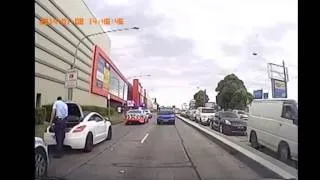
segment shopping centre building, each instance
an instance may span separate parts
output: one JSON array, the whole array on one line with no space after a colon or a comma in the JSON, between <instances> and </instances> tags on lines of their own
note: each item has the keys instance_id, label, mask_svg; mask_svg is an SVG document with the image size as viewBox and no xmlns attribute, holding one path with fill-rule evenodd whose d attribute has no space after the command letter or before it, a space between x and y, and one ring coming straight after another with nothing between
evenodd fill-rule
<instances>
[{"instance_id":1,"label":"shopping centre building","mask_svg":"<svg viewBox=\"0 0 320 180\"><path fill-rule=\"evenodd\" d=\"M123 105L128 100L133 99L133 86L113 63L109 56L110 52L111 42L107 34L102 34L85 39L80 45L77 54L76 61L73 61L75 52L77 45L81 38L91 34L104 31L100 24L90 24L91 19L96 19L83 0L74 0L70 1L62 0L36 0L35 3L35 103L37 107L42 105L51 104L60 96L67 101L68 95L68 91L65 85L67 70L71 68L73 62L77 71L77 84L72 93L72 100L82 105L89 105L106 107L107 97L110 96L112 104Z\"/></svg>"}]
</instances>

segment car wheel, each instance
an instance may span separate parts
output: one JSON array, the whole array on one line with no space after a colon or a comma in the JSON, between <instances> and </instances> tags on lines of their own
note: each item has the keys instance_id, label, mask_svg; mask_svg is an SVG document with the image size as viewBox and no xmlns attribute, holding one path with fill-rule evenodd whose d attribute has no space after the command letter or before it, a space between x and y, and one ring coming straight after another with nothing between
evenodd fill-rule
<instances>
[{"instance_id":1,"label":"car wheel","mask_svg":"<svg viewBox=\"0 0 320 180\"><path fill-rule=\"evenodd\" d=\"M288 143L282 142L279 144L278 151L278 156L280 160L281 161L287 163L288 161L289 159L290 161L290 153L289 146L286 144Z\"/></svg>"},{"instance_id":2,"label":"car wheel","mask_svg":"<svg viewBox=\"0 0 320 180\"><path fill-rule=\"evenodd\" d=\"M157 121L157 125L160 125L160 123L161 122Z\"/></svg>"},{"instance_id":3,"label":"car wheel","mask_svg":"<svg viewBox=\"0 0 320 180\"><path fill-rule=\"evenodd\" d=\"M175 121L170 124L175 125Z\"/></svg>"},{"instance_id":4,"label":"car wheel","mask_svg":"<svg viewBox=\"0 0 320 180\"><path fill-rule=\"evenodd\" d=\"M37 148L35 151L35 178L38 179L42 179L47 176L47 172L48 162L47 158L46 153L43 149Z\"/></svg>"},{"instance_id":5,"label":"car wheel","mask_svg":"<svg viewBox=\"0 0 320 180\"><path fill-rule=\"evenodd\" d=\"M253 130L250 134L250 141L251 145L253 148L258 149L259 147L259 145L257 137L255 132Z\"/></svg>"},{"instance_id":6,"label":"car wheel","mask_svg":"<svg viewBox=\"0 0 320 180\"><path fill-rule=\"evenodd\" d=\"M93 136L91 132L89 132L86 138L85 147L84 148L84 152L91 152L93 148Z\"/></svg>"},{"instance_id":7,"label":"car wheel","mask_svg":"<svg viewBox=\"0 0 320 180\"><path fill-rule=\"evenodd\" d=\"M111 140L112 138L112 128L110 127L109 126L107 138L106 140Z\"/></svg>"}]
</instances>

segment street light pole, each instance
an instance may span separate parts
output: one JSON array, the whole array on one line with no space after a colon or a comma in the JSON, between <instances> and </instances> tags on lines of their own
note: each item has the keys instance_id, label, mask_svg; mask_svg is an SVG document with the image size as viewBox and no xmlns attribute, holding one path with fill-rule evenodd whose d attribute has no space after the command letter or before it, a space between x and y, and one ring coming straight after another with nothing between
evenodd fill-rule
<instances>
[{"instance_id":1,"label":"street light pole","mask_svg":"<svg viewBox=\"0 0 320 180\"><path fill-rule=\"evenodd\" d=\"M282 62L282 66L280 65L275 64L271 63L269 63L267 64L271 66L272 65L280 67L284 68L283 69L284 80L285 86L285 93L286 97L285 95L286 99L288 97L287 94L287 84L288 80L287 75L288 71L287 73L285 65L284 59ZM268 75L270 72L270 75L269 75L272 80L272 73L275 72L273 73L277 73L281 74L279 72L271 71L271 69L269 70L268 68ZM255 52L253 53L251 54L255 56L256 56L260 55L259 54ZM262 58L264 61L268 61L263 57ZM274 86L272 85L271 85L272 87ZM272 91L273 93L273 88ZM268 67L269 69L269 66Z\"/></svg>"},{"instance_id":2,"label":"street light pole","mask_svg":"<svg viewBox=\"0 0 320 180\"><path fill-rule=\"evenodd\" d=\"M71 66L71 70L72 69L75 67L76 57L77 59L77 54L80 44L83 43L84 40L92 36L103 34L107 33L121 31L134 30L138 30L141 28L137 27L133 27L131 28L127 28L117 29L105 31L100 32L87 35L81 38L78 43L74 54L73 62ZM73 88L68 88L68 100L72 100L73 92Z\"/></svg>"},{"instance_id":3,"label":"street light pole","mask_svg":"<svg viewBox=\"0 0 320 180\"><path fill-rule=\"evenodd\" d=\"M285 98L289 97L288 96L287 91L287 74L284 59L282 63L283 67L284 76L285 88Z\"/></svg>"},{"instance_id":4,"label":"street light pole","mask_svg":"<svg viewBox=\"0 0 320 180\"><path fill-rule=\"evenodd\" d=\"M203 107L205 107L205 102L206 104L205 100L206 102L206 89L204 89L204 98L203 99L204 103Z\"/></svg>"}]
</instances>

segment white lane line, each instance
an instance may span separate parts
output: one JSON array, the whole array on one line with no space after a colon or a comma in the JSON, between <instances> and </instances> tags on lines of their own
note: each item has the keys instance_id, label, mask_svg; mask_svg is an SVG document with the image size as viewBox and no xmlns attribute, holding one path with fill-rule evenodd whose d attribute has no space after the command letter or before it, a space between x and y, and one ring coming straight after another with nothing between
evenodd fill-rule
<instances>
[{"instance_id":1,"label":"white lane line","mask_svg":"<svg viewBox=\"0 0 320 180\"><path fill-rule=\"evenodd\" d=\"M145 141L149 134L147 133L141 141L142 144L144 141Z\"/></svg>"}]
</instances>

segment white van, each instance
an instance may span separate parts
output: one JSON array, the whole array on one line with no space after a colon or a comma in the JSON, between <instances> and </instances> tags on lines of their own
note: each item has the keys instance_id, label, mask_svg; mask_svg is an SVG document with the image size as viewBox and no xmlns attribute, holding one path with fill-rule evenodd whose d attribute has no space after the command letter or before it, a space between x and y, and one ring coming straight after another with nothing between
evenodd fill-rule
<instances>
[{"instance_id":1,"label":"white van","mask_svg":"<svg viewBox=\"0 0 320 180\"><path fill-rule=\"evenodd\" d=\"M262 145L272 150L277 153L280 160L284 162L290 159L298 161L298 108L297 104L295 100L285 99L262 99L260 100L254 100L249 107L249 116L247 126L247 131L250 144L251 143L252 147L257 148Z\"/></svg>"}]
</instances>

